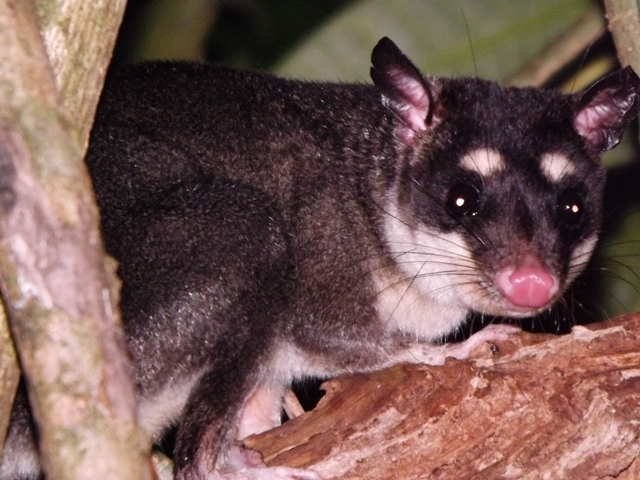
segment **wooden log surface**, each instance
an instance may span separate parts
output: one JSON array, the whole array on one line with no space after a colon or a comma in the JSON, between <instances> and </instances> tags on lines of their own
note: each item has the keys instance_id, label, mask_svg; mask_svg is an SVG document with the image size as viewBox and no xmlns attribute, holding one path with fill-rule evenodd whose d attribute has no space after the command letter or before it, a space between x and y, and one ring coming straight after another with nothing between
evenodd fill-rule
<instances>
[{"instance_id":1,"label":"wooden log surface","mask_svg":"<svg viewBox=\"0 0 640 480\"><path fill-rule=\"evenodd\" d=\"M571 334L560 336L519 333L496 346L485 345L466 361L448 360L444 366L401 365L369 374L355 374L328 381L322 387L327 392L315 409L272 430L244 440L248 446L261 452L268 465L286 465L313 469L326 479L511 479L629 479L640 478L640 325L640 313L597 324L575 327Z\"/></svg>"}]
</instances>

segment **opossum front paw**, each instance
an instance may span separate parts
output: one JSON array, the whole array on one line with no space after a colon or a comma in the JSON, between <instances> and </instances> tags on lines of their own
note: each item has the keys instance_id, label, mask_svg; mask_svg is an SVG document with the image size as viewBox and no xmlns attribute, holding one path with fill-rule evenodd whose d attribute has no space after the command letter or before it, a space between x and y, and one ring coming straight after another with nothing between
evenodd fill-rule
<instances>
[{"instance_id":1,"label":"opossum front paw","mask_svg":"<svg viewBox=\"0 0 640 480\"><path fill-rule=\"evenodd\" d=\"M264 468L256 468L246 472L252 475L247 477L246 480L267 480L271 479L276 480L322 480L322 478L316 473L312 471L287 467L268 467ZM242 477L243 480L246 479Z\"/></svg>"},{"instance_id":2,"label":"opossum front paw","mask_svg":"<svg viewBox=\"0 0 640 480\"><path fill-rule=\"evenodd\" d=\"M463 342L455 344L448 344L444 346L447 349L446 356L462 360L469 358L472 352L486 343L493 343L508 340L509 336L521 331L521 329L513 325L501 324L492 324L477 332Z\"/></svg>"},{"instance_id":3,"label":"opossum front paw","mask_svg":"<svg viewBox=\"0 0 640 480\"><path fill-rule=\"evenodd\" d=\"M225 472L220 474L214 473L208 476L206 480L318 480L323 480L316 472L308 470L280 466L274 467L268 467L263 463L261 455L257 452L246 447L242 443L237 443L231 447L229 451L228 462Z\"/></svg>"},{"instance_id":4,"label":"opossum front paw","mask_svg":"<svg viewBox=\"0 0 640 480\"><path fill-rule=\"evenodd\" d=\"M413 344L398 356L395 363L405 362L414 363L419 363L431 365L441 365L445 363L446 358L455 358L461 360L468 359L472 352L484 344L498 342L507 340L509 336L520 331L520 328L510 325L499 324L488 326L473 335L464 342L441 345L436 345L428 343L417 343Z\"/></svg>"},{"instance_id":5,"label":"opossum front paw","mask_svg":"<svg viewBox=\"0 0 640 480\"><path fill-rule=\"evenodd\" d=\"M206 476L206 480L323 480L318 474L312 471L287 467L266 467L252 467L240 470L235 472L221 473L214 472Z\"/></svg>"}]
</instances>

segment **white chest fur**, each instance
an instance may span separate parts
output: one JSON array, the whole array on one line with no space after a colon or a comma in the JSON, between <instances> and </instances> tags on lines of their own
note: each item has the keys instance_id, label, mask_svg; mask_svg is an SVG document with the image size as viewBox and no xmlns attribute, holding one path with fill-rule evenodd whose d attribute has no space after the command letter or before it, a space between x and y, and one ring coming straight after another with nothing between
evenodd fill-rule
<instances>
[{"instance_id":1,"label":"white chest fur","mask_svg":"<svg viewBox=\"0 0 640 480\"><path fill-rule=\"evenodd\" d=\"M416 230L404 220L400 211L390 201L385 222L385 238L392 253L394 265L386 269L378 270L373 274L376 291L375 303L380 320L386 323L389 329L396 329L413 335L422 340L435 340L453 331L463 322L470 307L463 299L465 287L469 281L469 277L477 268L462 237L457 234L438 234L421 228Z\"/></svg>"}]
</instances>

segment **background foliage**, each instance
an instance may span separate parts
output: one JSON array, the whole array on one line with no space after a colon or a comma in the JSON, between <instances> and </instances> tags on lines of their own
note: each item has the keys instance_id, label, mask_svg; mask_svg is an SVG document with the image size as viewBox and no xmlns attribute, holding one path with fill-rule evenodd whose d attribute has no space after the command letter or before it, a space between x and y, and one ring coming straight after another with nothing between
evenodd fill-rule
<instances>
[{"instance_id":1,"label":"background foliage","mask_svg":"<svg viewBox=\"0 0 640 480\"><path fill-rule=\"evenodd\" d=\"M133 0L129 4L115 56L115 64L154 58L205 59L241 67L267 69L292 77L323 80L368 81L370 51L380 37L389 35L427 74L474 75L518 84L537 83L576 92L616 66L615 50L606 29L601 5L593 0L535 0L528 2L500 0L298 0ZM638 161L637 130L635 126L621 146L606 156L605 163L609 170L603 238L589 271L569 294L565 307L551 315L554 329L562 330L575 321L584 322L640 309L640 214L640 166ZM554 66L540 77L545 64Z\"/></svg>"}]
</instances>

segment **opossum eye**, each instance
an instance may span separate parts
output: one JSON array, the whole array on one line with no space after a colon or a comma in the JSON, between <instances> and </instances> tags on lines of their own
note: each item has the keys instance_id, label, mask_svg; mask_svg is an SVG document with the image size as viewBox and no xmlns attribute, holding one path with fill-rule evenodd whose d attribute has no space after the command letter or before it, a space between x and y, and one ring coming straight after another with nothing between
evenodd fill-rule
<instances>
[{"instance_id":1,"label":"opossum eye","mask_svg":"<svg viewBox=\"0 0 640 480\"><path fill-rule=\"evenodd\" d=\"M577 225L582 219L584 215L584 208L582 199L579 193L572 188L568 188L561 193L558 197L557 205L557 209L560 221L566 225L571 226Z\"/></svg>"},{"instance_id":2,"label":"opossum eye","mask_svg":"<svg viewBox=\"0 0 640 480\"><path fill-rule=\"evenodd\" d=\"M446 205L449 211L456 217L471 216L475 216L478 212L480 201L480 193L477 188L469 184L455 184L450 190L446 200Z\"/></svg>"}]
</instances>

